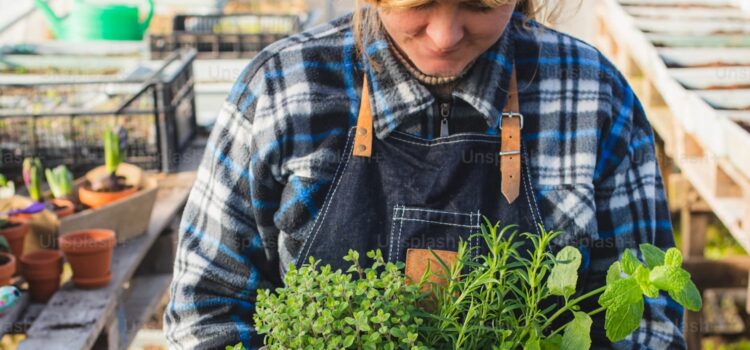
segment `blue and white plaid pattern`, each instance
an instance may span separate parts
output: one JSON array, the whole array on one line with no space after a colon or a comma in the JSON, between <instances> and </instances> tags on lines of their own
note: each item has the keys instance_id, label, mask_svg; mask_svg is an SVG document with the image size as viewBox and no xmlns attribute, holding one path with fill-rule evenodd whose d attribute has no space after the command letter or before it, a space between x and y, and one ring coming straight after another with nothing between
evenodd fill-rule
<instances>
[{"instance_id":1,"label":"blue and white plaid pattern","mask_svg":"<svg viewBox=\"0 0 750 350\"><path fill-rule=\"evenodd\" d=\"M376 135L385 138L394 128L430 139L433 135L430 125L436 114L436 102L431 93L398 64L382 35L365 39L366 51L380 67L378 74L356 53L349 15L269 46L249 64L231 91L210 139L183 217L170 300L165 317L165 332L172 346L180 349L215 348L241 341L249 346L262 342L252 327L255 290L279 285L286 266L292 262L321 207L339 161L343 159L347 130L356 124L363 71L369 75ZM484 132L496 135L514 56L525 122L523 134L529 153L529 169L545 228L566 231L557 243L579 245L584 253L586 270L580 287L589 290L605 283L606 268L625 250L646 242L665 248L674 246L670 216L655 155L652 129L638 100L620 73L596 49L578 40L544 27L516 12L501 39L481 57L455 90L451 132ZM681 328L683 309L667 296L647 301L641 329L613 348L685 349ZM592 330L594 337L604 337L601 328ZM593 323L602 328L602 318Z\"/></svg>"}]
</instances>

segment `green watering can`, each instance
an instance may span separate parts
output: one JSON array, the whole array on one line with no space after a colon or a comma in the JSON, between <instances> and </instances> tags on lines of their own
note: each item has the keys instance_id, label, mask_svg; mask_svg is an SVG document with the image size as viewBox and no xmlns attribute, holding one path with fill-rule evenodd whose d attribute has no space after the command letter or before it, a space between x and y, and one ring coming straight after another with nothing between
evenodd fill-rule
<instances>
[{"instance_id":1,"label":"green watering can","mask_svg":"<svg viewBox=\"0 0 750 350\"><path fill-rule=\"evenodd\" d=\"M139 22L139 10L137 6L114 4L95 4L87 3L82 0L75 0L72 11L63 18L58 17L44 0L35 0L36 5L43 13L50 24L52 32L58 39L72 41L101 40L141 40L152 19L154 11L154 0L148 0L149 8L148 16L143 23Z\"/></svg>"}]
</instances>

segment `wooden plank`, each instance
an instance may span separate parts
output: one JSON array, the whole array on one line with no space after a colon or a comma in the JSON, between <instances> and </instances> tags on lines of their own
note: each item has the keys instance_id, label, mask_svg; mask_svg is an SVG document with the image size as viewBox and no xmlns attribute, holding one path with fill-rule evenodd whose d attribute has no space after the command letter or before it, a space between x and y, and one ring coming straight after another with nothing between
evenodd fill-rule
<instances>
[{"instance_id":1,"label":"wooden plank","mask_svg":"<svg viewBox=\"0 0 750 350\"><path fill-rule=\"evenodd\" d=\"M66 283L52 298L45 309L27 333L27 338L18 349L36 349L43 346L48 349L86 349L91 348L106 323L110 322L118 301L123 293L123 283L129 280L153 243L165 227L170 224L173 218L181 209L187 198L189 188L193 181L195 173L170 175L161 182L157 202L146 234L116 247L112 263L112 282L104 288L93 290L83 290L75 288L71 282Z\"/></svg>"},{"instance_id":2,"label":"wooden plank","mask_svg":"<svg viewBox=\"0 0 750 350\"><path fill-rule=\"evenodd\" d=\"M655 33L646 35L650 42L657 46L664 47L690 47L713 48L746 48L750 47L750 37L745 34L700 35L680 35Z\"/></svg>"},{"instance_id":3,"label":"wooden plank","mask_svg":"<svg viewBox=\"0 0 750 350\"><path fill-rule=\"evenodd\" d=\"M694 19L687 21L683 18L679 19L661 18L635 18L636 26L643 31L651 33L665 33L675 35L704 35L727 34L745 34L750 33L750 24L744 21L734 21L724 20L718 21L715 19Z\"/></svg>"},{"instance_id":4,"label":"wooden plank","mask_svg":"<svg viewBox=\"0 0 750 350\"><path fill-rule=\"evenodd\" d=\"M141 328L157 310L158 305L166 292L172 279L172 273L164 274L136 276L132 279L128 293L123 302L125 315L126 327L125 333L120 335L119 349L127 349Z\"/></svg>"},{"instance_id":5,"label":"wooden plank","mask_svg":"<svg viewBox=\"0 0 750 350\"><path fill-rule=\"evenodd\" d=\"M26 292L22 292L21 296L17 299L14 305L0 317L0 339L6 334L10 334L15 333L15 327L17 322L22 316L25 310L30 303L30 295Z\"/></svg>"},{"instance_id":6,"label":"wooden plank","mask_svg":"<svg viewBox=\"0 0 750 350\"><path fill-rule=\"evenodd\" d=\"M750 237L741 225L746 208L748 204L743 197L718 197L714 195L711 183L710 167L713 163L705 159L690 159L680 163L683 173L701 196L711 207L716 215L724 224L732 234L735 239L746 251L750 251Z\"/></svg>"},{"instance_id":7,"label":"wooden plank","mask_svg":"<svg viewBox=\"0 0 750 350\"><path fill-rule=\"evenodd\" d=\"M651 6L655 6L664 7L668 6L681 7L705 7L714 8L729 7L734 4L729 0L620 0L620 3L624 5Z\"/></svg>"},{"instance_id":8,"label":"wooden plank","mask_svg":"<svg viewBox=\"0 0 750 350\"><path fill-rule=\"evenodd\" d=\"M679 7L640 6L629 6L625 8L629 14L640 17L657 18L682 19L682 20L691 19L706 19L708 18L722 20L739 20L750 19L750 14L739 11L734 8L701 8Z\"/></svg>"},{"instance_id":9,"label":"wooden plank","mask_svg":"<svg viewBox=\"0 0 750 350\"><path fill-rule=\"evenodd\" d=\"M748 285L748 272L750 272L750 257L746 256L733 256L719 260L715 260L704 258L693 258L685 259L683 263L684 268L690 273L693 280L697 287L701 290L712 288L721 288L744 287Z\"/></svg>"},{"instance_id":10,"label":"wooden plank","mask_svg":"<svg viewBox=\"0 0 750 350\"><path fill-rule=\"evenodd\" d=\"M695 90L694 92L704 100L711 106L717 109L726 110L746 110L750 111L750 89L735 89L731 90ZM747 68L749 78L750 80L750 68ZM748 133L748 137L750 137L750 133Z\"/></svg>"},{"instance_id":11,"label":"wooden plank","mask_svg":"<svg viewBox=\"0 0 750 350\"><path fill-rule=\"evenodd\" d=\"M728 89L738 90L743 88L745 89L750 88L750 67L738 66L740 67L711 67L689 68L670 68L669 72L671 76L688 89L695 90Z\"/></svg>"},{"instance_id":12,"label":"wooden plank","mask_svg":"<svg viewBox=\"0 0 750 350\"><path fill-rule=\"evenodd\" d=\"M660 48L658 51L661 57L668 66L674 67L730 66L750 65L750 48Z\"/></svg>"}]
</instances>

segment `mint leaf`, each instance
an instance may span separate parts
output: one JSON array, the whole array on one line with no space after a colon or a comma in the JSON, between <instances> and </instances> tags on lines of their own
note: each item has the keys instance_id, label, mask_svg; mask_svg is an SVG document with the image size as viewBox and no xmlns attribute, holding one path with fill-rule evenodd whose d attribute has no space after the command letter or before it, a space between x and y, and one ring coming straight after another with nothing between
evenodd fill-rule
<instances>
[{"instance_id":1,"label":"mint leaf","mask_svg":"<svg viewBox=\"0 0 750 350\"><path fill-rule=\"evenodd\" d=\"M690 280L690 274L679 267L667 266L656 266L651 272L650 279L653 284L661 290L679 292L685 287Z\"/></svg>"},{"instance_id":2,"label":"mint leaf","mask_svg":"<svg viewBox=\"0 0 750 350\"><path fill-rule=\"evenodd\" d=\"M677 249L673 247L668 249L665 255L664 264L665 266L681 267L683 259L681 252Z\"/></svg>"},{"instance_id":3,"label":"mint leaf","mask_svg":"<svg viewBox=\"0 0 750 350\"><path fill-rule=\"evenodd\" d=\"M659 288L652 284L650 277L650 271L645 267L641 265L635 270L634 276L639 285L641 290L643 294L650 298L654 298L658 297L659 292Z\"/></svg>"},{"instance_id":4,"label":"mint leaf","mask_svg":"<svg viewBox=\"0 0 750 350\"><path fill-rule=\"evenodd\" d=\"M598 302L601 306L608 307L618 304L628 304L637 303L638 301L642 301L642 296L640 287L635 278L631 276L614 282L614 283L608 285L604 292L600 297Z\"/></svg>"},{"instance_id":5,"label":"mint leaf","mask_svg":"<svg viewBox=\"0 0 750 350\"><path fill-rule=\"evenodd\" d=\"M578 276L577 270L580 266L582 258L581 253L575 247L567 246L557 253L555 264L552 269L547 284L552 295L564 296L566 299L575 293Z\"/></svg>"},{"instance_id":6,"label":"mint leaf","mask_svg":"<svg viewBox=\"0 0 750 350\"><path fill-rule=\"evenodd\" d=\"M583 312L574 312L574 319L566 325L560 348L562 350L572 350L589 349L591 345L590 331L592 323L592 320L589 315Z\"/></svg>"},{"instance_id":7,"label":"mint leaf","mask_svg":"<svg viewBox=\"0 0 750 350\"><path fill-rule=\"evenodd\" d=\"M665 252L659 248L651 244L645 243L639 246L645 261L648 268L653 268L657 266L664 265L665 256Z\"/></svg>"},{"instance_id":8,"label":"mint leaf","mask_svg":"<svg viewBox=\"0 0 750 350\"><path fill-rule=\"evenodd\" d=\"M669 290L669 295L677 302L689 310L698 312L702 307L702 301L701 296L699 291L695 285L690 279L687 283L688 284L679 291L674 292Z\"/></svg>"},{"instance_id":9,"label":"mint leaf","mask_svg":"<svg viewBox=\"0 0 750 350\"><path fill-rule=\"evenodd\" d=\"M599 297L599 304L606 308L605 321L605 326L607 337L613 341L618 341L623 339L632 332L637 329L643 316L644 305L641 288L635 277L631 276L607 285L605 292Z\"/></svg>"},{"instance_id":10,"label":"mint leaf","mask_svg":"<svg viewBox=\"0 0 750 350\"><path fill-rule=\"evenodd\" d=\"M681 268L682 260L682 254L675 248L670 248L666 253L664 266L658 266L653 269L650 274L650 279L653 284L660 289L668 292L671 297L677 302L689 310L694 311L699 311L702 307L702 301L700 293L695 284L691 281L689 273Z\"/></svg>"},{"instance_id":11,"label":"mint leaf","mask_svg":"<svg viewBox=\"0 0 750 350\"><path fill-rule=\"evenodd\" d=\"M622 340L634 331L638 329L644 312L644 302L641 296L637 303L619 303L607 308L605 319L605 327L607 336L612 342L616 342Z\"/></svg>"},{"instance_id":12,"label":"mint leaf","mask_svg":"<svg viewBox=\"0 0 750 350\"><path fill-rule=\"evenodd\" d=\"M563 338L561 334L556 334L552 336L541 340L541 350L560 350L562 345Z\"/></svg>"},{"instance_id":13,"label":"mint leaf","mask_svg":"<svg viewBox=\"0 0 750 350\"><path fill-rule=\"evenodd\" d=\"M611 265L607 272L606 280L606 284L611 284L621 279L622 279L622 269L619 260Z\"/></svg>"},{"instance_id":14,"label":"mint leaf","mask_svg":"<svg viewBox=\"0 0 750 350\"><path fill-rule=\"evenodd\" d=\"M641 263L635 256L630 249L626 249L623 253L621 260L622 269L626 274L631 275L636 271L637 267L642 265Z\"/></svg>"}]
</instances>

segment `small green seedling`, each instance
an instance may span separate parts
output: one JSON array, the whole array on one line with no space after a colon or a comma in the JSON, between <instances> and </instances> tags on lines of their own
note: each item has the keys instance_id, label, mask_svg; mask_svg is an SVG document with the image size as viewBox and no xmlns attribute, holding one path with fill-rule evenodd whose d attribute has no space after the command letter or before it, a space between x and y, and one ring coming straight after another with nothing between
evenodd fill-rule
<instances>
[{"instance_id":1,"label":"small green seedling","mask_svg":"<svg viewBox=\"0 0 750 350\"><path fill-rule=\"evenodd\" d=\"M108 173L114 176L120 164L124 162L126 153L125 149L126 141L126 134L124 129L120 128L118 131L110 130L105 131L104 138L105 165Z\"/></svg>"},{"instance_id":2,"label":"small green seedling","mask_svg":"<svg viewBox=\"0 0 750 350\"><path fill-rule=\"evenodd\" d=\"M42 164L39 158L27 158L24 159L22 172L25 185L29 193L29 195L34 201L39 202L43 199L42 195L43 179L43 169Z\"/></svg>"},{"instance_id":3,"label":"small green seedling","mask_svg":"<svg viewBox=\"0 0 750 350\"><path fill-rule=\"evenodd\" d=\"M73 175L67 168L65 165L61 165L53 169L46 169L45 173L47 181L54 198L61 199L68 198L72 194L73 188Z\"/></svg>"}]
</instances>

